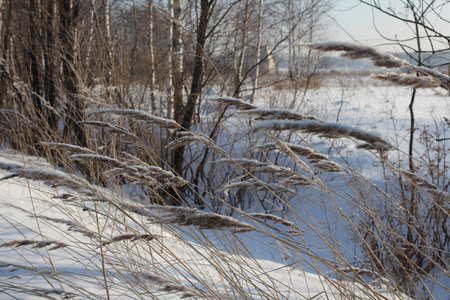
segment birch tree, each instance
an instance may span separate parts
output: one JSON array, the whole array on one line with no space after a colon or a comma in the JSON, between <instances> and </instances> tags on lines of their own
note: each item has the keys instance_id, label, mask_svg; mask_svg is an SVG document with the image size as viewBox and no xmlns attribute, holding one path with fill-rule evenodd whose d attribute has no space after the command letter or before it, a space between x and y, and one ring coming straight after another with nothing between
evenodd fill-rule
<instances>
[{"instance_id":1,"label":"birch tree","mask_svg":"<svg viewBox=\"0 0 450 300\"><path fill-rule=\"evenodd\" d=\"M147 0L148 9L149 25L148 30L149 42L148 47L149 45L149 75L150 95L151 109L153 114L156 114L157 107L156 106L156 101L155 97L156 89L155 84L156 86L155 77L155 60L154 37L154 5L153 0Z\"/></svg>"},{"instance_id":2,"label":"birch tree","mask_svg":"<svg viewBox=\"0 0 450 300\"><path fill-rule=\"evenodd\" d=\"M6 58L5 54L6 52L6 48L4 44L3 45L0 49L0 108L4 107L3 106L3 102L6 95L6 82L5 78L6 68ZM5 6L3 0L0 0L0 42L4 42L4 26Z\"/></svg>"},{"instance_id":3,"label":"birch tree","mask_svg":"<svg viewBox=\"0 0 450 300\"><path fill-rule=\"evenodd\" d=\"M259 0L258 9L258 18L257 37L256 50L257 48L256 60L258 63L261 59L261 49L262 33L263 11L263 0ZM253 82L252 93L250 99L250 103L254 103L255 98L256 90L258 86L258 80L260 68L260 64L257 64L255 71L254 77L253 78Z\"/></svg>"},{"instance_id":4,"label":"birch tree","mask_svg":"<svg viewBox=\"0 0 450 300\"><path fill-rule=\"evenodd\" d=\"M181 122L183 115L183 111L184 107L183 102L183 55L182 27L182 8L183 0L169 0L173 3L172 12L172 21L171 23L173 35L172 36L172 54L171 52L172 57L171 61L172 63L171 70L173 81L173 90L174 112L174 118L177 122Z\"/></svg>"}]
</instances>

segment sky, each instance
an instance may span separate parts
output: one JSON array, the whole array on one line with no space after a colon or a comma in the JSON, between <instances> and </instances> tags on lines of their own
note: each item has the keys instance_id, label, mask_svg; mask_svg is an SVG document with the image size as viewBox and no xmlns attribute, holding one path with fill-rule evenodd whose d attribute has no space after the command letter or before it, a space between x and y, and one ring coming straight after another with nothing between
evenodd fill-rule
<instances>
[{"instance_id":1,"label":"sky","mask_svg":"<svg viewBox=\"0 0 450 300\"><path fill-rule=\"evenodd\" d=\"M357 41L364 44L377 47L381 51L398 52L402 50L396 45L389 44L380 34L380 33L390 38L396 38L400 39L413 37L414 33L412 28L408 26L404 23L373 9L367 5L363 4L358 0L334 0L333 9L328 13L330 25L335 27L327 33L338 41ZM450 33L450 24L437 20L437 16L432 16L432 23L443 32ZM404 11L399 0L378 0L386 7L391 7L396 10ZM446 10L444 9L438 14L442 17L450 21L450 5L447 5ZM415 44L411 43L412 47ZM375 25L378 31L375 29Z\"/></svg>"}]
</instances>

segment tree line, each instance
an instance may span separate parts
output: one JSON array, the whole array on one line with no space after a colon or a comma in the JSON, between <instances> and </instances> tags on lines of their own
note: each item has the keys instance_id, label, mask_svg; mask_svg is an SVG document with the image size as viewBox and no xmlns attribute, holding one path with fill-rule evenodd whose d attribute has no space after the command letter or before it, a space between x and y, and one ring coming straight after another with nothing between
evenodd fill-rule
<instances>
[{"instance_id":1,"label":"tree line","mask_svg":"<svg viewBox=\"0 0 450 300\"><path fill-rule=\"evenodd\" d=\"M149 97L145 98L146 110L153 114L176 120L187 131L199 117L198 110L204 88L214 86L219 93L235 97L248 96L251 103L264 77L264 86L287 78L294 86L309 84L309 80L316 76L320 60L312 56L310 51L299 50L298 43L312 41L320 31L321 18L327 9L327 1L231 0L174 0L160 1L114 0L21 0L15 1L1 0L0 31L2 46L0 50L0 107L3 111L4 141L16 148L26 146L30 152L39 149L39 141L54 141L70 143L89 148L94 141L86 124L86 107L93 104L89 92L97 86L102 88L101 98L94 104L125 109L143 109L142 102L133 91L133 86L144 86ZM170 167L178 174L182 175L184 160L184 145L169 153ZM288 72L270 77L275 71L274 66L280 57L288 57ZM17 119L19 113L34 125L22 128L24 123Z\"/></svg>"}]
</instances>

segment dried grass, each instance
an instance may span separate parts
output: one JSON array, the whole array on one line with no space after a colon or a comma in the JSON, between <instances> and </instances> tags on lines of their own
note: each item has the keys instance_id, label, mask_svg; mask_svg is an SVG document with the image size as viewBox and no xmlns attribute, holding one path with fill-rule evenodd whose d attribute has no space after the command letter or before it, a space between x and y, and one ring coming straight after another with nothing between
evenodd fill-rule
<instances>
[{"instance_id":1,"label":"dried grass","mask_svg":"<svg viewBox=\"0 0 450 300\"><path fill-rule=\"evenodd\" d=\"M373 62L375 66L389 68L399 68L405 65L403 61L389 54L383 54L379 52L371 47L344 42L326 42L322 43L319 43L307 45L314 49L323 51L327 52L332 51L344 52L340 55L352 59L362 59L364 58L369 59Z\"/></svg>"},{"instance_id":2,"label":"dried grass","mask_svg":"<svg viewBox=\"0 0 450 300\"><path fill-rule=\"evenodd\" d=\"M405 74L389 73L386 74L382 74L374 75L373 78L380 80L387 81L396 85L403 86L409 86L415 89L424 88L436 88L441 84L432 77L430 76L423 77L425 76L419 77Z\"/></svg>"},{"instance_id":3,"label":"dried grass","mask_svg":"<svg viewBox=\"0 0 450 300\"><path fill-rule=\"evenodd\" d=\"M136 120L140 120L145 121L151 124L157 125L161 127L171 128L172 129L176 129L181 127L176 121L155 116L143 111L130 109L115 109L108 108L94 111L87 113L87 117L100 114L113 114L127 116Z\"/></svg>"},{"instance_id":4,"label":"dried grass","mask_svg":"<svg viewBox=\"0 0 450 300\"><path fill-rule=\"evenodd\" d=\"M32 245L32 249L48 247L48 250L54 250L66 247L68 246L67 244L56 241L46 240L39 241L29 240L14 240L7 243L0 244L0 248L9 247L17 247L15 248Z\"/></svg>"},{"instance_id":5,"label":"dried grass","mask_svg":"<svg viewBox=\"0 0 450 300\"><path fill-rule=\"evenodd\" d=\"M31 197L31 201L42 201L46 208L57 209L59 217L50 217L47 210L40 212L31 209L25 213L38 224L62 234L64 240L47 239L39 232L8 218L10 227L27 236L21 239L2 237L1 249L25 254L32 250L41 254L50 269L3 262L0 267L13 275L16 270L24 271L51 285L62 285L64 289L32 289L14 284L12 276L2 281L1 290L48 297L106 298L109 292L117 296L141 298L145 297L160 298L174 294L182 298L229 299L285 299L289 298L372 299L387 299L386 290L398 299L408 299L401 292L408 277L401 280L389 268L393 266L410 275L409 284L418 289L424 281L440 284L417 268L412 253L422 254L446 275L448 267L448 253L434 247L427 238L432 226L410 221L421 216L410 216L408 210L395 197L349 167L341 165L310 147L282 141L267 131L264 137L273 141L249 149L248 158L232 158L232 151L224 151L205 135L182 131L175 140L158 146L170 150L198 141L214 154L214 159L205 158L218 186L195 185L158 165L150 149L155 144L142 142L142 135L134 134L143 128L91 120L83 124L103 128L106 133L131 138L121 144L126 151L93 147L89 149L62 143L42 141L39 145L64 152L69 159L88 166L101 164L100 173L107 178L108 190L80 177L47 168L34 168L15 163L0 162L0 168L8 173L0 181L15 180L29 186L31 195L32 184L21 179L40 181L58 189L59 195L43 199ZM255 117L258 122L250 132L269 130L292 130L327 138L349 138L364 142L356 148L385 151L394 149L390 143L374 133L341 124L322 121L314 117L287 110L261 109L238 98L218 97L209 100L235 107L243 117ZM383 162L433 205L432 214L448 216L450 195L425 178L400 170ZM257 234L261 244L272 249L274 256L282 256L287 264L279 269L293 267L282 282L274 274L278 269L268 270L263 268L241 239L239 233ZM372 59L376 65L393 68L406 65L402 61L366 48L347 44L313 44L313 48L328 51L344 51L347 57ZM91 118L105 114L127 116L131 122L142 121L168 129L162 136L167 137L180 127L176 122L136 110L102 109L88 113ZM73 265L91 270L96 274L84 274L83 283L95 286L94 292L78 282L73 285L71 275L52 267L54 257L46 251L61 248L71 255ZM166 188L186 186L186 198L195 194L202 202L204 210L185 207L156 205L143 201L164 200ZM436 81L441 85L446 83L447 78L424 68L419 71L429 77L384 76L385 80L417 88ZM315 271L324 291L314 294L296 290L296 282L304 278L296 271L303 268ZM335 238L344 230L351 233L357 249L364 249L373 261L357 260L362 257L343 247ZM271 213L245 213L246 205L234 205L230 198L258 200L271 209ZM325 216L322 220L311 220L308 215L309 204L322 208ZM187 172L194 175L200 159L195 154L187 166ZM23 114L1 110L1 114L19 119L26 125L28 121ZM403 229L409 229L422 244L418 245L401 235ZM214 213L218 203L236 218ZM294 211L293 201L305 203L305 211ZM332 185L337 177L346 186L342 190ZM382 264L379 250L390 259L388 264ZM144 186L134 196L136 185ZM208 173L200 173L199 178L205 179ZM323 172L341 172L324 176ZM10 205L10 209L26 209ZM206 265L197 265L199 259ZM297 168L284 167L297 164ZM394 223L403 226L395 229ZM265 153L274 150L281 153ZM372 277L368 282L364 276Z\"/></svg>"},{"instance_id":6,"label":"dried grass","mask_svg":"<svg viewBox=\"0 0 450 300\"><path fill-rule=\"evenodd\" d=\"M253 214L248 214L248 216L261 220L268 220L288 227L295 228L296 228L295 224L291 222L285 220L277 216L269 214L255 213L251 213Z\"/></svg>"},{"instance_id":7,"label":"dried grass","mask_svg":"<svg viewBox=\"0 0 450 300\"><path fill-rule=\"evenodd\" d=\"M399 85L411 86L414 88L428 88L438 86L442 87L446 89L450 89L450 76L449 76L434 69L422 66L415 66L405 60L397 58L390 54L383 54L371 47L344 42L327 42L323 43L309 44L308 46L314 49L322 51L329 51L344 52L340 55L352 59L370 59L375 66L393 69L399 69L403 67L422 75L426 75L424 78L416 76L391 74L381 75L374 76L375 78L390 82Z\"/></svg>"},{"instance_id":8,"label":"dried grass","mask_svg":"<svg viewBox=\"0 0 450 300\"><path fill-rule=\"evenodd\" d=\"M320 122L312 120L302 121L272 120L270 121L265 121L255 124L251 131L256 131L264 129L276 130L280 131L283 130L300 131L306 133L311 133L316 134L322 137L331 138L353 138L367 143L358 146L362 148L384 151L391 149L392 145L377 134L338 123L326 122Z\"/></svg>"},{"instance_id":9,"label":"dried grass","mask_svg":"<svg viewBox=\"0 0 450 300\"><path fill-rule=\"evenodd\" d=\"M321 121L316 118L312 116L308 116L294 111L282 109L269 109L256 108L252 109L248 109L240 112L242 114L253 116L259 116L254 120L271 120L275 119L282 120L312 120Z\"/></svg>"},{"instance_id":10,"label":"dried grass","mask_svg":"<svg viewBox=\"0 0 450 300\"><path fill-rule=\"evenodd\" d=\"M217 230L223 230L233 232L246 232L256 230L252 225L241 222L233 218L217 214L204 212L194 209L182 207L160 206L153 205L148 207L153 211L157 212L162 215L157 218L158 221L167 224L176 224L180 226L194 226L200 229Z\"/></svg>"},{"instance_id":11,"label":"dried grass","mask_svg":"<svg viewBox=\"0 0 450 300\"><path fill-rule=\"evenodd\" d=\"M207 98L206 100L215 102L222 103L229 106L233 106L240 110L248 110L258 108L254 105L250 104L246 102L242 99L230 97L214 97L216 98L210 97L212 98Z\"/></svg>"}]
</instances>

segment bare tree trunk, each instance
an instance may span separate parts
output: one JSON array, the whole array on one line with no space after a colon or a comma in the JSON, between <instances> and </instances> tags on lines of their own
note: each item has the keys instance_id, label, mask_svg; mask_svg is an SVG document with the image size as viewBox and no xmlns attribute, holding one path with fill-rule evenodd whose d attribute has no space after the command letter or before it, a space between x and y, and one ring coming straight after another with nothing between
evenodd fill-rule
<instances>
[{"instance_id":1,"label":"bare tree trunk","mask_svg":"<svg viewBox=\"0 0 450 300\"><path fill-rule=\"evenodd\" d=\"M173 54L172 56L173 50L173 37L174 35L173 30L173 26L169 24L169 35L168 40L169 38L168 51L169 55L168 56L168 61L170 70L168 76L168 86L167 90L169 95L167 98L167 114L168 118L173 119L174 117L174 102L172 98L174 86L173 85L173 74L172 70L173 62ZM174 10L174 5L173 0L169 0L168 2L169 10L170 17L173 18L174 13L173 8ZM172 20L169 21L172 23Z\"/></svg>"},{"instance_id":2,"label":"bare tree trunk","mask_svg":"<svg viewBox=\"0 0 450 300\"><path fill-rule=\"evenodd\" d=\"M245 3L244 13L244 17L242 27L242 33L240 49L240 54L237 61L236 71L235 78L235 90L233 94L233 97L240 97L240 90L242 78L242 74L245 60L245 53L247 41L248 28L249 12L249 0L246 0Z\"/></svg>"},{"instance_id":3,"label":"bare tree trunk","mask_svg":"<svg viewBox=\"0 0 450 300\"><path fill-rule=\"evenodd\" d=\"M154 7L153 0L148 0L149 18L149 45L150 67L149 71L150 81L150 94L151 110L153 114L155 114L157 109L156 105L155 92L155 66L154 43Z\"/></svg>"},{"instance_id":4,"label":"bare tree trunk","mask_svg":"<svg viewBox=\"0 0 450 300\"><path fill-rule=\"evenodd\" d=\"M85 129L81 122L84 120L85 108L84 100L81 96L78 88L76 72L76 24L79 12L79 2L76 0L59 0L59 9L61 25L59 35L62 46L62 67L63 83L66 93L66 122L64 130L64 136L66 140L70 140L71 135L74 139L75 144L85 147L87 146L87 141Z\"/></svg>"},{"instance_id":5,"label":"bare tree trunk","mask_svg":"<svg viewBox=\"0 0 450 300\"><path fill-rule=\"evenodd\" d=\"M254 104L254 99L258 85L258 80L260 68L261 52L262 29L262 22L263 12L262 8L263 4L263 0L259 0L258 9L258 19L257 40L257 44L256 46L257 50L256 61L258 63L255 69L254 79L253 82L252 93L250 99L250 103Z\"/></svg>"},{"instance_id":6,"label":"bare tree trunk","mask_svg":"<svg viewBox=\"0 0 450 300\"><path fill-rule=\"evenodd\" d=\"M3 45L1 46L0 47L0 108L2 108L4 104L3 103L4 99L6 96L6 82L5 77L6 67L5 54L7 50L5 46L7 45ZM0 0L0 41L3 41L4 31L4 27L3 29L5 11L4 4L3 0Z\"/></svg>"},{"instance_id":7,"label":"bare tree trunk","mask_svg":"<svg viewBox=\"0 0 450 300\"><path fill-rule=\"evenodd\" d=\"M178 122L182 121L184 107L183 100L183 60L182 33L182 0L173 0L173 7L172 26L173 30L172 43L172 64L171 69L173 81L173 90L174 112L174 119Z\"/></svg>"},{"instance_id":8,"label":"bare tree trunk","mask_svg":"<svg viewBox=\"0 0 450 300\"><path fill-rule=\"evenodd\" d=\"M111 36L110 13L110 5L108 0L103 0L103 11L102 9L103 15L103 21L104 19L103 27L105 42L105 48L107 53L107 59L105 69L105 73L106 85L108 86L113 82L113 78L112 78L114 73L112 53L111 44Z\"/></svg>"},{"instance_id":9,"label":"bare tree trunk","mask_svg":"<svg viewBox=\"0 0 450 300\"><path fill-rule=\"evenodd\" d=\"M211 8L214 7L215 0L200 0L200 19L197 28L197 32L196 47L194 67L191 88L184 111L181 123L183 130L188 130L190 129L195 111L195 105L202 90L204 70L203 61L205 57L204 49L206 44L208 23L211 13ZM181 176L184 159L185 146L184 145L175 149L174 154L172 168L175 173L176 174ZM180 193L175 193L180 197L173 198L171 204L182 204L182 192ZM172 196L175 196L174 192Z\"/></svg>"},{"instance_id":10,"label":"bare tree trunk","mask_svg":"<svg viewBox=\"0 0 450 300\"><path fill-rule=\"evenodd\" d=\"M90 10L89 23L90 28L89 29L87 46L85 59L84 60L84 64L88 72L86 72L84 80L86 81L89 87L92 82L93 78L92 70L90 70L91 61L92 57L92 51L94 43L93 44L94 38L94 34L97 22L96 23L97 14L96 9L97 11L97 1L95 0L90 0L91 8Z\"/></svg>"},{"instance_id":11,"label":"bare tree trunk","mask_svg":"<svg viewBox=\"0 0 450 300\"><path fill-rule=\"evenodd\" d=\"M3 30L3 21L4 9L3 4L4 4L3 0L0 0L0 32L4 31Z\"/></svg>"},{"instance_id":12,"label":"bare tree trunk","mask_svg":"<svg viewBox=\"0 0 450 300\"><path fill-rule=\"evenodd\" d=\"M293 80L294 76L292 68L294 65L295 59L295 43L294 45L295 33L296 31L294 30L293 34L289 36L288 55L288 68L290 79ZM289 28L292 28L293 18L294 13L293 0L288 0L288 24Z\"/></svg>"},{"instance_id":13,"label":"bare tree trunk","mask_svg":"<svg viewBox=\"0 0 450 300\"><path fill-rule=\"evenodd\" d=\"M38 120L42 119L42 104L40 99L41 95L40 77L39 70L39 52L38 37L40 33L37 27L37 24L35 16L38 15L38 5L35 0L29 0L29 14L28 18L29 26L29 35L28 39L30 44L28 48L28 52L30 71L31 98L35 111Z\"/></svg>"},{"instance_id":14,"label":"bare tree trunk","mask_svg":"<svg viewBox=\"0 0 450 300\"><path fill-rule=\"evenodd\" d=\"M262 8L263 4L263 0L259 0L258 9L258 22L257 35L257 39L256 52L257 50L256 59L257 64L256 66L253 81L252 92L250 98L250 103L253 104L255 99L256 92L258 85L258 79L260 70L261 50L262 28L262 21L263 13ZM252 126L253 124L253 118L254 117L250 116L249 125Z\"/></svg>"},{"instance_id":15,"label":"bare tree trunk","mask_svg":"<svg viewBox=\"0 0 450 300\"><path fill-rule=\"evenodd\" d=\"M9 33L10 29L12 6L12 1L3 2L0 8L1 18L0 39L0 43L3 43L0 47L0 108L6 105L5 100L9 86L11 86L11 82L10 69L8 59L8 54L10 50L10 35Z\"/></svg>"},{"instance_id":16,"label":"bare tree trunk","mask_svg":"<svg viewBox=\"0 0 450 300\"><path fill-rule=\"evenodd\" d=\"M3 0L0 0L0 37L2 37L3 29L4 7L3 3L4 4Z\"/></svg>"},{"instance_id":17,"label":"bare tree trunk","mask_svg":"<svg viewBox=\"0 0 450 300\"><path fill-rule=\"evenodd\" d=\"M44 82L44 95L48 105L47 112L47 120L50 130L55 132L57 129L56 102L56 89L55 84L56 64L54 60L56 54L55 51L55 35L56 29L55 22L56 8L54 0L47 0L45 11L46 29L45 27L46 49L44 52L44 74L43 78Z\"/></svg>"},{"instance_id":18,"label":"bare tree trunk","mask_svg":"<svg viewBox=\"0 0 450 300\"><path fill-rule=\"evenodd\" d=\"M409 151L408 150L409 157L409 166L410 172L416 173L415 172L413 157L413 149L415 126L414 108L414 104L416 93L416 89L413 89L409 106L410 118L410 128ZM417 51L418 56L417 61L418 66L422 66L422 53L421 40L419 28L419 23L420 21L414 8L411 4L410 9L412 11L415 23L414 22L415 28L415 35L417 46ZM417 76L421 75L418 72L416 75Z\"/></svg>"}]
</instances>

